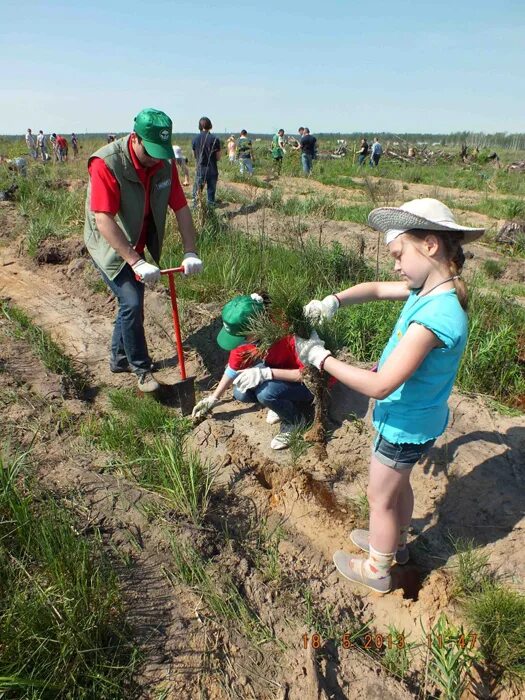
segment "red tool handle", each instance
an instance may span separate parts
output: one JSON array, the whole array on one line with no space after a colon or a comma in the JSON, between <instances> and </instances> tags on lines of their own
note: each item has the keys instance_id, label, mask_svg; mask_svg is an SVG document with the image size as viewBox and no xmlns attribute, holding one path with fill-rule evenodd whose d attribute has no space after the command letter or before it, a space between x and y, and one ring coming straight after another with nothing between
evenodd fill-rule
<instances>
[{"instance_id":1,"label":"red tool handle","mask_svg":"<svg viewBox=\"0 0 525 700\"><path fill-rule=\"evenodd\" d=\"M174 275L175 272L184 272L184 266L162 270L161 273L168 276L171 302L174 327L180 371L182 380L186 380L186 371L184 357L182 347L182 342L180 330L180 324L178 312Z\"/></svg>"}]
</instances>

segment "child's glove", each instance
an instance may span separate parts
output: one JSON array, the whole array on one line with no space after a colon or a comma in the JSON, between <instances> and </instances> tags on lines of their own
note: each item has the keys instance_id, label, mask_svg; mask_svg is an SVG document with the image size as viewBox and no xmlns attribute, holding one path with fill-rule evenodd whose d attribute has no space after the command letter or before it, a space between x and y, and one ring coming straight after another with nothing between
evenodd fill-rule
<instances>
[{"instance_id":1,"label":"child's glove","mask_svg":"<svg viewBox=\"0 0 525 700\"><path fill-rule=\"evenodd\" d=\"M326 358L331 355L331 352L324 347L324 341L320 339L317 333L313 331L309 339L305 339L295 336L296 351L302 363L306 365L312 365L319 369Z\"/></svg>"},{"instance_id":2,"label":"child's glove","mask_svg":"<svg viewBox=\"0 0 525 700\"><path fill-rule=\"evenodd\" d=\"M136 279L148 285L153 285L160 279L160 270L157 266L153 265L142 259L135 262L132 266Z\"/></svg>"},{"instance_id":3,"label":"child's glove","mask_svg":"<svg viewBox=\"0 0 525 700\"><path fill-rule=\"evenodd\" d=\"M273 377L271 368L267 367L256 367L245 370L242 370L232 383L243 393L254 388L263 382L271 380Z\"/></svg>"},{"instance_id":4,"label":"child's glove","mask_svg":"<svg viewBox=\"0 0 525 700\"><path fill-rule=\"evenodd\" d=\"M329 295L321 301L315 299L311 301L303 307L303 313L311 322L316 323L333 318L339 307L340 303L335 295Z\"/></svg>"},{"instance_id":5,"label":"child's glove","mask_svg":"<svg viewBox=\"0 0 525 700\"><path fill-rule=\"evenodd\" d=\"M202 399L196 404L192 412L192 418L200 418L206 415L215 406L218 401L213 395L209 395L209 396Z\"/></svg>"}]
</instances>

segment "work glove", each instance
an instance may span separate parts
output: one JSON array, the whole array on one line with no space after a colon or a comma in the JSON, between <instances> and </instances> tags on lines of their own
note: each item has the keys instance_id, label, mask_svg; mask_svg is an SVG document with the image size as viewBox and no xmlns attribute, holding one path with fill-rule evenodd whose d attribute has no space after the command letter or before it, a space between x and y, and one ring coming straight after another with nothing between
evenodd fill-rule
<instances>
[{"instance_id":1,"label":"work glove","mask_svg":"<svg viewBox=\"0 0 525 700\"><path fill-rule=\"evenodd\" d=\"M193 409L192 414L192 418L200 418L204 416L211 411L212 408L217 404L218 400L213 395L209 395L198 402Z\"/></svg>"},{"instance_id":2,"label":"work glove","mask_svg":"<svg viewBox=\"0 0 525 700\"><path fill-rule=\"evenodd\" d=\"M335 295L328 295L321 301L315 299L311 301L303 307L303 312L306 318L314 323L318 323L322 321L331 319L336 313L340 305L339 301Z\"/></svg>"},{"instance_id":3,"label":"work glove","mask_svg":"<svg viewBox=\"0 0 525 700\"><path fill-rule=\"evenodd\" d=\"M258 386L261 382L272 380L273 377L271 368L265 367L255 367L250 369L242 370L232 383L243 393Z\"/></svg>"},{"instance_id":4,"label":"work glove","mask_svg":"<svg viewBox=\"0 0 525 700\"><path fill-rule=\"evenodd\" d=\"M184 274L189 275L196 274L202 272L203 264L199 257L194 252L189 252L184 255L183 260L181 264L184 269Z\"/></svg>"},{"instance_id":5,"label":"work glove","mask_svg":"<svg viewBox=\"0 0 525 700\"><path fill-rule=\"evenodd\" d=\"M295 336L296 351L302 363L306 365L312 365L319 369L326 358L331 355L331 352L325 348L323 340L319 338L318 334L314 330L309 339L305 339Z\"/></svg>"},{"instance_id":6,"label":"work glove","mask_svg":"<svg viewBox=\"0 0 525 700\"><path fill-rule=\"evenodd\" d=\"M142 282L149 285L153 285L160 279L160 270L158 267L147 262L142 258L132 265L133 270L137 279Z\"/></svg>"}]
</instances>

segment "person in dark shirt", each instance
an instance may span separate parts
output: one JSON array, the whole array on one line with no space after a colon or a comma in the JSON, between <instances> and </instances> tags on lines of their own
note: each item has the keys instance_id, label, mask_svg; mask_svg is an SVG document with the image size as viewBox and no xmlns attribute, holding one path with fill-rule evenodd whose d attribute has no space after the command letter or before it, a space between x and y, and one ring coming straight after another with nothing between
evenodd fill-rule
<instances>
[{"instance_id":1,"label":"person in dark shirt","mask_svg":"<svg viewBox=\"0 0 525 700\"><path fill-rule=\"evenodd\" d=\"M196 161L196 173L193 190L193 207L197 207L197 199L198 193L202 192L205 183L207 187L207 200L208 206L213 207L215 204L215 196L218 177L218 161L221 155L221 147L220 140L211 134L212 124L211 120L207 117L202 117L199 121L199 134L192 140L192 148Z\"/></svg>"},{"instance_id":2,"label":"person in dark shirt","mask_svg":"<svg viewBox=\"0 0 525 700\"><path fill-rule=\"evenodd\" d=\"M362 166L367 157L369 153L369 146L366 138L361 139L361 144L360 149L358 153L358 166Z\"/></svg>"},{"instance_id":3,"label":"person in dark shirt","mask_svg":"<svg viewBox=\"0 0 525 700\"><path fill-rule=\"evenodd\" d=\"M301 156L303 171L305 175L310 176L312 170L312 166L316 153L316 147L317 139L310 134L310 130L308 128L304 128L303 134L300 140Z\"/></svg>"},{"instance_id":4,"label":"person in dark shirt","mask_svg":"<svg viewBox=\"0 0 525 700\"><path fill-rule=\"evenodd\" d=\"M250 176L253 172L254 159L253 156L252 141L248 137L247 131L244 128L240 133L240 137L237 142L237 151L240 167L240 174L243 174L246 170Z\"/></svg>"}]
</instances>

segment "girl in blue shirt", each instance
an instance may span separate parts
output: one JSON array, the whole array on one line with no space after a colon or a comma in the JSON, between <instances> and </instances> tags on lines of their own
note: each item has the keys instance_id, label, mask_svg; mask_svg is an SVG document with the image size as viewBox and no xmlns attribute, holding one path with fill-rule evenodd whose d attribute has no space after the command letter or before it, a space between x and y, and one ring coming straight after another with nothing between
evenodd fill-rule
<instances>
[{"instance_id":1,"label":"girl in blue shirt","mask_svg":"<svg viewBox=\"0 0 525 700\"><path fill-rule=\"evenodd\" d=\"M319 301L314 299L305 308L305 314L314 321L331 318L340 306L378 300L402 300L406 302L382 355L375 372L348 365L331 356L315 333L308 340L296 339L296 345L301 361L326 371L347 386L377 400L372 421L377 431L370 464L367 494L370 507L369 530L353 530L351 540L369 555L366 559L353 557L342 551L334 553L335 566L346 578L364 585L379 593L387 593L391 587L390 571L394 561L401 565L408 561L407 536L414 504L410 478L412 468L445 430L448 420L448 401L467 339L467 289L460 276L465 259L461 245L480 237L485 230L459 226L449 208L437 200L425 198L408 202L399 208L380 208L372 211L367 220L372 227L385 233L385 241L394 260L394 268L401 278L401 282L372 282L359 284Z\"/></svg>"}]
</instances>

